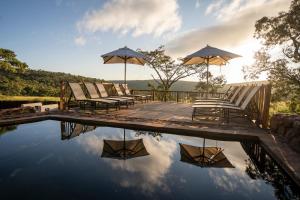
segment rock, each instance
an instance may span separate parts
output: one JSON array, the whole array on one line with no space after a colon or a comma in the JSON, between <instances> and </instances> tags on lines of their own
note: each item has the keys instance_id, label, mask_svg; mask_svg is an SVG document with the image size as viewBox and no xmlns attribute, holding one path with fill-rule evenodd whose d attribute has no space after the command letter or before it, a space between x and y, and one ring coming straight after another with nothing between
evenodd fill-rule
<instances>
[{"instance_id":1,"label":"rock","mask_svg":"<svg viewBox=\"0 0 300 200\"><path fill-rule=\"evenodd\" d=\"M281 114L275 114L277 115L273 115L270 121L270 127L273 132L276 132L278 128L282 125L284 116Z\"/></svg>"},{"instance_id":2,"label":"rock","mask_svg":"<svg viewBox=\"0 0 300 200\"><path fill-rule=\"evenodd\" d=\"M295 138L289 142L290 147L295 151L299 153L300 153L300 137L296 137L298 138Z\"/></svg>"},{"instance_id":3,"label":"rock","mask_svg":"<svg viewBox=\"0 0 300 200\"><path fill-rule=\"evenodd\" d=\"M284 136L286 132L286 128L283 126L279 126L279 127L276 132L278 134Z\"/></svg>"},{"instance_id":4,"label":"rock","mask_svg":"<svg viewBox=\"0 0 300 200\"><path fill-rule=\"evenodd\" d=\"M300 118L299 120L295 120L293 123L293 128L299 130L300 133Z\"/></svg>"},{"instance_id":5,"label":"rock","mask_svg":"<svg viewBox=\"0 0 300 200\"><path fill-rule=\"evenodd\" d=\"M277 120L275 116L272 116L270 120L270 128L272 132L276 132L276 131L278 127L278 125Z\"/></svg>"},{"instance_id":6,"label":"rock","mask_svg":"<svg viewBox=\"0 0 300 200\"><path fill-rule=\"evenodd\" d=\"M285 138L289 144L293 139L294 139L300 136L299 135L299 134L296 130L292 129L288 129L288 130L285 135Z\"/></svg>"},{"instance_id":7,"label":"rock","mask_svg":"<svg viewBox=\"0 0 300 200\"><path fill-rule=\"evenodd\" d=\"M278 114L277 114L272 117L270 121L270 125L271 131L280 135L281 135L288 144L292 150L293 149L295 151L300 153L300 116L298 115Z\"/></svg>"},{"instance_id":8,"label":"rock","mask_svg":"<svg viewBox=\"0 0 300 200\"><path fill-rule=\"evenodd\" d=\"M283 117L282 120L282 125L286 128L292 127L293 126L293 122L295 117L293 116L285 116L287 117Z\"/></svg>"}]
</instances>

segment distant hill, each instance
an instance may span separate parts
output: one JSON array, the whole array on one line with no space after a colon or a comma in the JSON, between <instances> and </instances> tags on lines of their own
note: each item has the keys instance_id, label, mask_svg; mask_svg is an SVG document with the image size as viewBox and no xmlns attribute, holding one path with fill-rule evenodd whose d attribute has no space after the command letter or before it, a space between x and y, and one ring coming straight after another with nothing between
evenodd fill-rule
<instances>
[{"instance_id":1,"label":"distant hill","mask_svg":"<svg viewBox=\"0 0 300 200\"><path fill-rule=\"evenodd\" d=\"M32 70L30 69L23 73L15 72L11 72L0 69L0 95L30 96L59 96L60 92L60 81L72 81L76 82L85 81L95 82L98 81L102 81L102 79L98 79L80 76L70 74L66 73L56 72L52 72L40 70Z\"/></svg>"},{"instance_id":2,"label":"distant hill","mask_svg":"<svg viewBox=\"0 0 300 200\"><path fill-rule=\"evenodd\" d=\"M30 69L22 73L20 72L13 72L2 70L0 68L0 95L19 96L59 96L60 92L60 81L71 81L78 82L85 81L92 82L103 81L103 79L98 79L58 72L53 72L41 70L34 70ZM171 90L186 91L193 91L197 82L187 81L180 81L175 83ZM128 83L130 88L135 89L149 89L148 84L149 82L154 84L154 80L129 80ZM108 81L110 82L123 83L123 80Z\"/></svg>"},{"instance_id":3,"label":"distant hill","mask_svg":"<svg viewBox=\"0 0 300 200\"><path fill-rule=\"evenodd\" d=\"M180 91L194 91L196 86L197 82L189 81L179 81L175 83L174 84L171 88L171 90ZM128 80L127 82L129 87L132 89L138 89L142 90L145 89L149 89L148 84L148 83L155 84L155 81L153 80ZM121 83L125 82L122 80L111 80L111 82Z\"/></svg>"}]
</instances>

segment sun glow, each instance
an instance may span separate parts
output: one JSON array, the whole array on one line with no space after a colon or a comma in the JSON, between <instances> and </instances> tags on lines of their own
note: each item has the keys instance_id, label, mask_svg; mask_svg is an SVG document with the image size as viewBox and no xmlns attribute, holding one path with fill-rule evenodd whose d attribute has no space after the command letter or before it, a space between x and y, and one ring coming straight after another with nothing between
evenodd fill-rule
<instances>
[{"instance_id":1,"label":"sun glow","mask_svg":"<svg viewBox=\"0 0 300 200\"><path fill-rule=\"evenodd\" d=\"M258 40L254 39L248 39L248 40L244 42L240 45L227 49L230 51L238 54L242 56L243 57L232 59L234 60L229 61L229 63L224 66L221 67L221 71L219 67L211 67L211 72L215 75L223 75L226 77L227 83L233 83L244 82L247 80L244 80L244 75L242 71L243 66L247 66L254 64L255 61L254 56L255 52L259 50L261 48L261 44ZM260 81L261 80L265 80L265 77L261 77Z\"/></svg>"}]
</instances>

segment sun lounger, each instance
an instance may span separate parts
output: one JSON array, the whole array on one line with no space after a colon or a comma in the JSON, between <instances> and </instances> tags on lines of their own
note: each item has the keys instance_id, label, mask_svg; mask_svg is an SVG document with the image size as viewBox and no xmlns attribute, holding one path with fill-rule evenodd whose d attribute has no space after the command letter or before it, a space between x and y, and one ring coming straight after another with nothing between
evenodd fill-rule
<instances>
[{"instance_id":1,"label":"sun lounger","mask_svg":"<svg viewBox=\"0 0 300 200\"><path fill-rule=\"evenodd\" d=\"M205 99L200 97L195 99L196 103L198 101L207 101L214 100L212 101L219 100L225 100L229 99L232 94L234 90L233 88L232 90L232 86L229 86L229 87L226 91L222 97L215 97L205 98Z\"/></svg>"},{"instance_id":2,"label":"sun lounger","mask_svg":"<svg viewBox=\"0 0 300 200\"><path fill-rule=\"evenodd\" d=\"M220 102L229 103L233 103L236 98L241 90L242 90L243 86L240 86L236 88L230 97L230 99L210 99L196 100L196 102Z\"/></svg>"},{"instance_id":3,"label":"sun lounger","mask_svg":"<svg viewBox=\"0 0 300 200\"><path fill-rule=\"evenodd\" d=\"M103 84L101 83L95 83L96 87L98 90L102 98L105 98L114 100L122 102L126 102L127 105L134 105L134 100L133 98L127 99L129 98L124 98L116 96L109 96L108 93L105 88Z\"/></svg>"},{"instance_id":4,"label":"sun lounger","mask_svg":"<svg viewBox=\"0 0 300 200\"><path fill-rule=\"evenodd\" d=\"M209 101L203 102L197 102L193 104L196 105L221 105L236 106L240 106L241 103L244 98L249 90L251 90L252 86L247 86L243 88L240 94L239 96L238 94L238 99L234 102L235 101L230 102L222 101L213 101L207 102Z\"/></svg>"},{"instance_id":5,"label":"sun lounger","mask_svg":"<svg viewBox=\"0 0 300 200\"><path fill-rule=\"evenodd\" d=\"M106 99L100 98L94 99L90 99L86 98L86 97L83 90L82 89L79 83L71 83L69 82L68 84L71 90L72 94L77 102L78 102L80 107L83 106L85 109L85 105L88 103L95 106L96 109L97 105L98 104L102 104L106 106L106 109L108 112L109 106L114 106L117 110L119 107L119 102L117 101Z\"/></svg>"},{"instance_id":6,"label":"sun lounger","mask_svg":"<svg viewBox=\"0 0 300 200\"><path fill-rule=\"evenodd\" d=\"M145 101L145 102L149 100L151 100L152 96L153 95L141 95L131 94L130 90L129 89L127 84L122 84L123 89L124 87L125 95L129 97L133 97L137 99L138 100L143 101L141 102Z\"/></svg>"},{"instance_id":7,"label":"sun lounger","mask_svg":"<svg viewBox=\"0 0 300 200\"><path fill-rule=\"evenodd\" d=\"M134 99L133 97L126 97L126 96L122 91L119 84L114 83L113 85L117 93L118 97L129 99L135 100Z\"/></svg>"},{"instance_id":8,"label":"sun lounger","mask_svg":"<svg viewBox=\"0 0 300 200\"><path fill-rule=\"evenodd\" d=\"M130 103L131 105L131 102L125 99L119 98L110 98L105 96L103 97L100 92L99 92L101 96L99 96L99 95L96 88L95 89L95 85L93 83L85 82L84 83L84 84L92 100L93 99L98 99L100 98L109 100L118 101L120 106L122 105L126 105L127 108Z\"/></svg>"},{"instance_id":9,"label":"sun lounger","mask_svg":"<svg viewBox=\"0 0 300 200\"><path fill-rule=\"evenodd\" d=\"M230 115L230 111L234 111L241 112L245 114L245 111L250 102L260 88L260 86L254 86L250 91L245 97L245 99L242 103L241 106L229 105L216 104L210 105L193 105L192 108L193 108L192 119L192 121L197 114L201 114L199 111L206 109L217 109L222 110L225 118L226 118L227 122L229 122ZM206 112L205 114L207 114Z\"/></svg>"}]
</instances>

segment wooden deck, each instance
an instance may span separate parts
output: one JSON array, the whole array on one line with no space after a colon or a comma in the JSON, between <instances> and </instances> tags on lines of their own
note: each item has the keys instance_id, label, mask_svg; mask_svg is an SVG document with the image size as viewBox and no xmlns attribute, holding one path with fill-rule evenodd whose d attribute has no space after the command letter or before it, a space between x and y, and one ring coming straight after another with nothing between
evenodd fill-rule
<instances>
[{"instance_id":1,"label":"wooden deck","mask_svg":"<svg viewBox=\"0 0 300 200\"><path fill-rule=\"evenodd\" d=\"M228 123L224 123L224 119L220 119L217 117L206 116L198 117L192 121L192 104L186 103L157 102L152 102L144 104L136 104L135 106L128 109L121 109L113 114L124 117L131 117L143 119L148 120L160 120L177 122L184 123L184 122L198 124L205 124L213 126L220 125L224 128L226 127L228 128L232 127L233 128L237 126L245 128L256 128L253 123L246 119L242 118L237 118L233 119Z\"/></svg>"}]
</instances>

